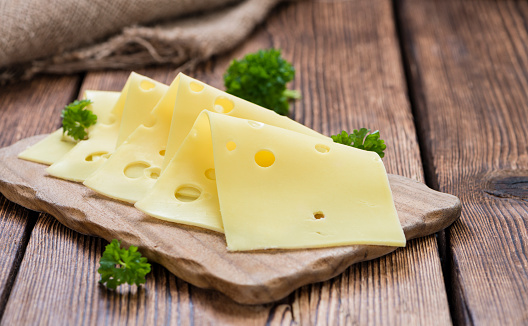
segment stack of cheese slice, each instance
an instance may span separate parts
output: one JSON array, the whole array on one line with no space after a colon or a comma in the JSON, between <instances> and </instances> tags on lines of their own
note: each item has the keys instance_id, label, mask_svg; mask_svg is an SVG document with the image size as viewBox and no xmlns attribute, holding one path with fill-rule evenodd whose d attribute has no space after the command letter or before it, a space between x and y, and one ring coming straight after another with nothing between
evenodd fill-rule
<instances>
[{"instance_id":1,"label":"stack of cheese slice","mask_svg":"<svg viewBox=\"0 0 528 326\"><path fill-rule=\"evenodd\" d=\"M138 74L132 74L121 93L103 92L87 92L84 96L93 100L91 108L99 116L98 123L90 130L89 139L74 146L63 141L59 130L21 154L22 158L52 165L47 169L51 175L70 180L83 181L86 186L106 196L135 204L138 209L157 218L225 233L228 250L249 250L273 248L309 248L356 244L405 246L405 238L397 216L383 163L377 154L334 143L328 138L294 121L181 74L168 87ZM50 156L47 149L58 151Z\"/></svg>"}]
</instances>

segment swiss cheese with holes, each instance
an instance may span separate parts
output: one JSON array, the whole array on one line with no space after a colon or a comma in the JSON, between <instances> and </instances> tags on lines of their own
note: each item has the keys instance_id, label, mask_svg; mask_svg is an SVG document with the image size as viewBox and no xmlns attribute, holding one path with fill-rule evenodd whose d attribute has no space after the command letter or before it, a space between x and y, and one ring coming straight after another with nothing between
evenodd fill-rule
<instances>
[{"instance_id":1,"label":"swiss cheese with holes","mask_svg":"<svg viewBox=\"0 0 528 326\"><path fill-rule=\"evenodd\" d=\"M47 171L50 175L67 180L82 182L101 165L115 149L118 142L128 137L130 133L138 127L141 122L146 120L151 111L166 91L168 86L132 72L119 98L109 114L98 116L98 123L90 133L88 139L78 143L65 155L59 160L50 166Z\"/></svg>"},{"instance_id":2,"label":"swiss cheese with holes","mask_svg":"<svg viewBox=\"0 0 528 326\"><path fill-rule=\"evenodd\" d=\"M167 143L165 161L164 159L162 170L167 166L171 158L173 157L192 127L199 114L204 110L221 113L229 116L260 121L272 125L320 138L328 139L328 137L322 135L313 130L286 117L247 101L185 76L185 80L180 74L182 83L181 92L181 97L177 96L177 102L174 111Z\"/></svg>"},{"instance_id":3,"label":"swiss cheese with holes","mask_svg":"<svg viewBox=\"0 0 528 326\"><path fill-rule=\"evenodd\" d=\"M203 113L196 121L185 140L153 187L144 197L135 204L137 208L150 215L165 220L204 228L223 233L223 228L218 198L214 165L211 130L207 114Z\"/></svg>"},{"instance_id":4,"label":"swiss cheese with holes","mask_svg":"<svg viewBox=\"0 0 528 326\"><path fill-rule=\"evenodd\" d=\"M158 103L140 124L121 144L106 162L105 162L84 181L84 185L103 195L116 199L133 203L142 198L153 185L160 174L173 113L180 83L180 75L176 77Z\"/></svg>"},{"instance_id":5,"label":"swiss cheese with holes","mask_svg":"<svg viewBox=\"0 0 528 326\"><path fill-rule=\"evenodd\" d=\"M145 198L136 203L136 207L150 215L167 220L225 232L228 249L236 251L275 248L309 248L344 245L362 244L404 246L405 238L394 206L386 172L383 163L377 154L334 143L330 140L307 135L255 121L204 111L199 117L154 187Z\"/></svg>"},{"instance_id":6,"label":"swiss cheese with holes","mask_svg":"<svg viewBox=\"0 0 528 326\"><path fill-rule=\"evenodd\" d=\"M19 158L49 165L53 164L60 159L73 148L77 143L63 136L63 130L60 128L45 138L19 154ZM93 91L89 90L84 93L83 99L89 99L93 102L87 108L99 117L96 124L87 130L91 132L96 128L97 124L104 120L104 117L109 115L116 102L120 95L120 92L100 91Z\"/></svg>"},{"instance_id":7,"label":"swiss cheese with holes","mask_svg":"<svg viewBox=\"0 0 528 326\"><path fill-rule=\"evenodd\" d=\"M269 110L226 93L192 78L180 73L171 84L168 90L149 115L144 116L144 120L135 122L140 124L126 139L118 141L120 145L108 160L84 182L85 185L102 194L112 198L134 203L144 197L149 189L154 185L162 170L164 157L172 158L191 129L196 119L202 110L221 112L227 115L261 121L273 125L321 138L328 138L303 125ZM123 122L126 127L132 124ZM167 159L165 165L169 164Z\"/></svg>"},{"instance_id":8,"label":"swiss cheese with holes","mask_svg":"<svg viewBox=\"0 0 528 326\"><path fill-rule=\"evenodd\" d=\"M377 154L334 143L328 138L292 120L216 89L182 74L177 77L169 87L133 72L121 93L88 91L85 96L93 100L91 108L98 116L98 123L91 128L89 139L75 144L63 141L61 129L21 154L21 158L53 164L47 169L50 174L65 179L84 182L91 188L110 197L136 203L137 208L157 218L225 233L228 249L235 251L275 248L296 249L360 244L405 246L405 237L397 216L383 163Z\"/></svg>"}]
</instances>

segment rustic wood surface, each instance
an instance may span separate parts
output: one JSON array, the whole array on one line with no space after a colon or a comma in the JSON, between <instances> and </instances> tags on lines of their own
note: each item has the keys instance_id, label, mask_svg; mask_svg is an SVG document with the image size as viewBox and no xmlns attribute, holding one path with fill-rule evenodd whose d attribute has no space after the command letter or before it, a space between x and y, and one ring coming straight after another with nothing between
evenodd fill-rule
<instances>
[{"instance_id":1,"label":"rustic wood surface","mask_svg":"<svg viewBox=\"0 0 528 326\"><path fill-rule=\"evenodd\" d=\"M179 279L159 265L155 265L143 288L123 286L115 293L97 285L97 264L106 241L80 234L70 230L48 215L39 216L0 198L0 316L2 325L25 324L328 324L392 325L459 324L515 325L528 323L526 182L528 173L527 133L528 81L527 28L528 2L508 0L455 1L411 0L322 0L286 3L278 7L267 22L236 50L211 60L188 74L220 88L222 73L231 58L271 45L282 48L285 57L293 61L298 73L292 87L302 90L304 97L294 105L292 117L326 134L363 126L380 129L389 146L386 162L388 171L423 181L440 190L460 196L463 204L462 219L443 234L410 241L406 248L372 261L355 265L331 280L302 287L287 298L271 304L248 306L237 304L216 291L202 290ZM120 90L129 72L101 72L65 78L44 77L0 90L0 143L4 146L31 135L50 132L58 126L57 116L61 106L77 96L77 89L97 89ZM139 71L167 83L178 73L172 66ZM36 109L41 119L32 119Z\"/></svg>"},{"instance_id":2,"label":"rustic wood surface","mask_svg":"<svg viewBox=\"0 0 528 326\"><path fill-rule=\"evenodd\" d=\"M361 245L305 250L266 250L255 252L227 252L224 235L194 227L178 225L150 217L129 204L111 200L94 192L80 183L70 182L50 177L45 170L47 166L18 159L18 154L48 135L39 135L22 140L11 146L0 149L0 192L9 200L29 209L50 214L68 228L84 234L98 236L109 241L120 239L125 247L135 246L151 261L160 263L175 275L188 282L202 288L216 289L237 302L244 304L256 304L269 303L282 299L302 285L325 281L341 273L352 264L380 257L398 249L394 247ZM435 191L416 181L402 176L389 175L389 181L401 225L408 240L433 234L442 230L454 222L460 215L460 201L455 196Z\"/></svg>"},{"instance_id":3,"label":"rustic wood surface","mask_svg":"<svg viewBox=\"0 0 528 326\"><path fill-rule=\"evenodd\" d=\"M404 39L419 124L419 134L430 157L427 163L432 181L442 190L460 196L464 206L462 217L447 233L445 244L446 255L447 285L451 295L454 321L459 324L508 325L528 325L528 191L528 47L528 18L528 2L519 1L424 1L404 0L400 9Z\"/></svg>"},{"instance_id":4,"label":"rustic wood surface","mask_svg":"<svg viewBox=\"0 0 528 326\"><path fill-rule=\"evenodd\" d=\"M107 292L92 282L94 272L104 244L101 240L73 233L47 216L39 221L33 231L2 321L6 324L16 322L30 324L36 321L52 323L97 323L114 324L143 321L166 323L288 324L292 322L304 324L450 324L450 317L435 237L411 241L406 248L377 260L353 266L333 280L304 287L287 298L273 304L254 306L241 306L212 291L202 290L184 283L159 266L141 290L123 288L115 294ZM351 1L289 3L277 8L268 22L234 52L212 60L197 70L187 73L221 88L221 77L231 58L271 45L282 48L286 57L291 59L299 72L293 86L305 93L303 100L294 105L292 117L326 134L363 125L383 130L385 140L395 145L389 147L386 163L389 171L423 181L422 167L411 112L409 106L390 1ZM106 87L118 91L128 74L110 72L87 74L81 89ZM140 72L170 83L172 69L168 67ZM77 264L66 264L57 256L63 256L66 261L76 260ZM43 119L53 121L51 110ZM66 319L61 318L65 311L72 312ZM41 285L37 287L27 287L28 282ZM78 283L85 275L89 275L88 280Z\"/></svg>"}]
</instances>

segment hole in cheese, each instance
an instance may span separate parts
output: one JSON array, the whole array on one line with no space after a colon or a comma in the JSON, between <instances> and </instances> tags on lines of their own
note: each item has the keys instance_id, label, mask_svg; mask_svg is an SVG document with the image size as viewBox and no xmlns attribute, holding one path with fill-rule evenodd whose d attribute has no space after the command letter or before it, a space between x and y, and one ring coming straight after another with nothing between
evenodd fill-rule
<instances>
[{"instance_id":1,"label":"hole in cheese","mask_svg":"<svg viewBox=\"0 0 528 326\"><path fill-rule=\"evenodd\" d=\"M166 150L164 149L165 150L160 150L159 153L161 156L165 156L165 154Z\"/></svg>"},{"instance_id":2,"label":"hole in cheese","mask_svg":"<svg viewBox=\"0 0 528 326\"><path fill-rule=\"evenodd\" d=\"M108 158L103 156L106 154L108 154L108 152L96 152L89 155L85 158L85 162L86 161L90 162L95 161L93 162L97 161L103 157L104 158Z\"/></svg>"},{"instance_id":3,"label":"hole in cheese","mask_svg":"<svg viewBox=\"0 0 528 326\"><path fill-rule=\"evenodd\" d=\"M330 148L326 145L321 144L317 144L315 147L315 149L319 152L325 154L323 153L328 153L330 150Z\"/></svg>"},{"instance_id":4,"label":"hole in cheese","mask_svg":"<svg viewBox=\"0 0 528 326\"><path fill-rule=\"evenodd\" d=\"M201 193L201 191L197 188L193 186L189 185L179 187L176 191L175 194L176 199L182 202L191 202L196 200L200 197Z\"/></svg>"},{"instance_id":5,"label":"hole in cheese","mask_svg":"<svg viewBox=\"0 0 528 326\"><path fill-rule=\"evenodd\" d=\"M155 167L145 170L147 177L151 178L152 179L158 179L160 175L161 171L159 168Z\"/></svg>"},{"instance_id":6,"label":"hole in cheese","mask_svg":"<svg viewBox=\"0 0 528 326\"><path fill-rule=\"evenodd\" d=\"M262 127L265 125L261 122L253 121L249 120L248 123L251 127L257 128L257 129Z\"/></svg>"},{"instance_id":7,"label":"hole in cheese","mask_svg":"<svg viewBox=\"0 0 528 326\"><path fill-rule=\"evenodd\" d=\"M116 117L113 115L112 115L108 117L106 122L102 121L100 121L104 124L106 124L110 125L116 122Z\"/></svg>"},{"instance_id":8,"label":"hole in cheese","mask_svg":"<svg viewBox=\"0 0 528 326\"><path fill-rule=\"evenodd\" d=\"M156 123L156 118L154 116L150 115L150 116L144 119L143 123L142 123L144 127L149 128L153 127Z\"/></svg>"},{"instance_id":9,"label":"hole in cheese","mask_svg":"<svg viewBox=\"0 0 528 326\"><path fill-rule=\"evenodd\" d=\"M189 85L191 91L196 92L196 93L200 92L204 89L204 85L195 81L192 81Z\"/></svg>"},{"instance_id":10,"label":"hole in cheese","mask_svg":"<svg viewBox=\"0 0 528 326\"><path fill-rule=\"evenodd\" d=\"M324 219L325 217L325 215L320 211L318 211L313 214L315 219L319 220L320 219Z\"/></svg>"},{"instance_id":11,"label":"hole in cheese","mask_svg":"<svg viewBox=\"0 0 528 326\"><path fill-rule=\"evenodd\" d=\"M225 97L217 97L214 103L214 111L218 112L219 113L228 113L233 110L234 106L234 102Z\"/></svg>"},{"instance_id":12,"label":"hole in cheese","mask_svg":"<svg viewBox=\"0 0 528 326\"><path fill-rule=\"evenodd\" d=\"M232 150L236 149L236 143L232 141L230 141L226 144L226 148L230 151L234 151Z\"/></svg>"},{"instance_id":13,"label":"hole in cheese","mask_svg":"<svg viewBox=\"0 0 528 326\"><path fill-rule=\"evenodd\" d=\"M259 166L264 167L268 167L272 165L275 161L275 157L273 153L271 151L267 150L261 150L255 154L255 161Z\"/></svg>"},{"instance_id":14,"label":"hole in cheese","mask_svg":"<svg viewBox=\"0 0 528 326\"><path fill-rule=\"evenodd\" d=\"M212 167L211 169L207 169L205 172L206 179L207 178L211 180L216 180L215 170Z\"/></svg>"},{"instance_id":15,"label":"hole in cheese","mask_svg":"<svg viewBox=\"0 0 528 326\"><path fill-rule=\"evenodd\" d=\"M129 177L130 178L138 178L142 176L144 172L145 169L150 167L150 165L146 163L142 162L133 162L135 163L131 163L125 167L124 172L125 176Z\"/></svg>"},{"instance_id":16,"label":"hole in cheese","mask_svg":"<svg viewBox=\"0 0 528 326\"><path fill-rule=\"evenodd\" d=\"M143 80L143 82L142 80L139 86L140 88L141 89L145 91L148 91L154 88L155 86L155 84L147 80Z\"/></svg>"}]
</instances>

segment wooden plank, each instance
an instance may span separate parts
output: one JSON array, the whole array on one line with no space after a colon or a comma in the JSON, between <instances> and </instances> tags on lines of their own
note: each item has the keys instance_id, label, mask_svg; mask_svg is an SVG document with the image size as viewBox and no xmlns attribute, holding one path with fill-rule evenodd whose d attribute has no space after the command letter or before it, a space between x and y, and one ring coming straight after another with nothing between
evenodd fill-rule
<instances>
[{"instance_id":1,"label":"wooden plank","mask_svg":"<svg viewBox=\"0 0 528 326\"><path fill-rule=\"evenodd\" d=\"M0 147L9 145L20 139L37 134L48 132L56 128L60 123L60 109L77 94L77 77L39 77L32 81L4 87L0 91ZM32 229L35 223L38 214L25 209L10 202L0 195L0 316L2 316L15 277Z\"/></svg>"},{"instance_id":2,"label":"wooden plank","mask_svg":"<svg viewBox=\"0 0 528 326\"><path fill-rule=\"evenodd\" d=\"M20 324L50 322L104 324L134 323L223 324L310 324L360 323L365 324L450 324L449 314L435 238L431 237L410 242L407 247L381 259L354 266L341 275L329 281L304 287L280 302L268 305L248 306L236 304L217 292L198 289L177 279L156 265L144 288L124 287L113 293L97 286L97 264L105 243L100 240L71 232L51 218L44 218L36 225L3 321L7 324L15 322ZM272 46L282 48L285 57L293 61L298 73L292 87L302 89L304 99L294 105L291 117L327 134L363 126L382 129L383 138L390 144L385 162L389 171L423 180L419 153L406 92L391 12L391 1L378 1L368 2L351 1L299 2L285 4L276 10L270 20L237 50L210 61L190 74L222 89L222 74L231 59L260 48ZM83 88L97 88L105 83L116 91L126 78L126 73L100 73L87 75ZM172 77L165 68L142 71L148 76L169 82ZM41 284L39 288L26 286L30 284ZM66 318L63 311L71 312Z\"/></svg>"},{"instance_id":3,"label":"wooden plank","mask_svg":"<svg viewBox=\"0 0 528 326\"><path fill-rule=\"evenodd\" d=\"M422 124L420 132L432 164L431 176L442 191L458 195L463 203L462 218L447 233L447 261L450 265L449 283L453 303L454 321L461 324L514 325L528 324L528 257L527 253L528 225L527 185L528 181L528 108L528 33L526 29L528 13L528 3L515 1L430 1L406 0L401 3L400 14L415 93L416 108Z\"/></svg>"},{"instance_id":4,"label":"wooden plank","mask_svg":"<svg viewBox=\"0 0 528 326\"><path fill-rule=\"evenodd\" d=\"M13 283L19 268L19 265L28 242L30 233L35 223L38 214L30 211L8 201L4 196L0 196L0 290L0 318L3 313L9 297Z\"/></svg>"}]
</instances>

